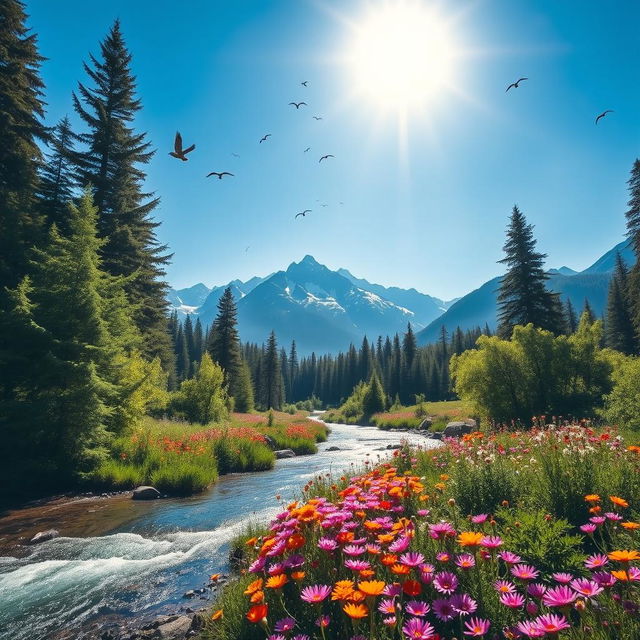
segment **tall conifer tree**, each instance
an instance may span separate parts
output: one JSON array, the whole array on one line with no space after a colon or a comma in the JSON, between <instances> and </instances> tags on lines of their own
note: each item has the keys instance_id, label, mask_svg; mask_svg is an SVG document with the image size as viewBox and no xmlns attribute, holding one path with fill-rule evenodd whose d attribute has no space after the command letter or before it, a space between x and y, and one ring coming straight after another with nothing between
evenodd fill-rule
<instances>
[{"instance_id":1,"label":"tall conifer tree","mask_svg":"<svg viewBox=\"0 0 640 640\"><path fill-rule=\"evenodd\" d=\"M608 297L606 317L606 343L608 347L629 355L636 351L636 339L633 322L633 316L628 293L629 287L627 269L619 253L616 256L616 267L610 282Z\"/></svg>"}]
</instances>

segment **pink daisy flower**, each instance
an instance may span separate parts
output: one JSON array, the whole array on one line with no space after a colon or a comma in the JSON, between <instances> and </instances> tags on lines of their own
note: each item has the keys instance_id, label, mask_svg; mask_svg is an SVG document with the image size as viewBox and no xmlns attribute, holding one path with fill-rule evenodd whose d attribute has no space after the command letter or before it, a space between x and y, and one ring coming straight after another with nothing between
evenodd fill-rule
<instances>
[{"instance_id":1,"label":"pink daisy flower","mask_svg":"<svg viewBox=\"0 0 640 640\"><path fill-rule=\"evenodd\" d=\"M599 585L605 588L613 586L618 580L611 574L607 572L597 572L592 574L592 579Z\"/></svg>"},{"instance_id":2,"label":"pink daisy flower","mask_svg":"<svg viewBox=\"0 0 640 640\"><path fill-rule=\"evenodd\" d=\"M524 580L533 580L537 578L540 572L531 565L523 564L518 564L511 568L511 574L517 578Z\"/></svg>"},{"instance_id":3,"label":"pink daisy flower","mask_svg":"<svg viewBox=\"0 0 640 640\"><path fill-rule=\"evenodd\" d=\"M435 634L435 630L431 624L418 618L413 618L402 627L402 631L407 638L411 640L430 640Z\"/></svg>"},{"instance_id":4,"label":"pink daisy flower","mask_svg":"<svg viewBox=\"0 0 640 640\"><path fill-rule=\"evenodd\" d=\"M538 628L542 630L546 634L554 634L571 627L564 616L548 613L537 617L534 622Z\"/></svg>"},{"instance_id":5,"label":"pink daisy flower","mask_svg":"<svg viewBox=\"0 0 640 640\"><path fill-rule=\"evenodd\" d=\"M504 580L498 580L493 585L496 590L500 593L514 593L516 590L514 583Z\"/></svg>"},{"instance_id":6,"label":"pink daisy flower","mask_svg":"<svg viewBox=\"0 0 640 640\"><path fill-rule=\"evenodd\" d=\"M472 516L471 521L472 523L477 524L481 524L485 522L488 518L488 514L477 514L479 515Z\"/></svg>"},{"instance_id":7,"label":"pink daisy flower","mask_svg":"<svg viewBox=\"0 0 640 640\"><path fill-rule=\"evenodd\" d=\"M300 596L303 601L310 603L318 603L323 601L330 595L332 588L326 585L313 585L302 589Z\"/></svg>"},{"instance_id":8,"label":"pink daisy flower","mask_svg":"<svg viewBox=\"0 0 640 640\"><path fill-rule=\"evenodd\" d=\"M535 621L522 621L517 623L516 630L521 634L529 638L539 638L545 636L545 631L537 625Z\"/></svg>"},{"instance_id":9,"label":"pink daisy flower","mask_svg":"<svg viewBox=\"0 0 640 640\"><path fill-rule=\"evenodd\" d=\"M425 617L430 610L430 606L424 602L412 600L406 603L405 607L405 611L409 614L413 616L421 617Z\"/></svg>"},{"instance_id":10,"label":"pink daisy flower","mask_svg":"<svg viewBox=\"0 0 640 640\"><path fill-rule=\"evenodd\" d=\"M445 563L449 561L450 557L449 553L445 552L438 552L436 555L436 559L437 561Z\"/></svg>"},{"instance_id":11,"label":"pink daisy flower","mask_svg":"<svg viewBox=\"0 0 640 640\"><path fill-rule=\"evenodd\" d=\"M608 557L603 554L593 554L586 559L585 563L585 567L591 570L604 566L608 564Z\"/></svg>"},{"instance_id":12,"label":"pink daisy flower","mask_svg":"<svg viewBox=\"0 0 640 640\"><path fill-rule=\"evenodd\" d=\"M289 617L287 617L277 621L274 626L274 630L279 633L286 633L294 629L296 625L296 619Z\"/></svg>"},{"instance_id":13,"label":"pink daisy flower","mask_svg":"<svg viewBox=\"0 0 640 640\"><path fill-rule=\"evenodd\" d=\"M381 600L378 606L378 612L385 614L395 614L396 610L396 606L395 601L391 598L386 598Z\"/></svg>"},{"instance_id":14,"label":"pink daisy flower","mask_svg":"<svg viewBox=\"0 0 640 640\"><path fill-rule=\"evenodd\" d=\"M387 616L382 619L383 624L387 625L388 626L393 626L396 624L397 620L396 616Z\"/></svg>"},{"instance_id":15,"label":"pink daisy flower","mask_svg":"<svg viewBox=\"0 0 640 640\"><path fill-rule=\"evenodd\" d=\"M464 616L475 612L477 608L477 603L467 594L456 594L450 598L450 603L453 608L459 615Z\"/></svg>"},{"instance_id":16,"label":"pink daisy flower","mask_svg":"<svg viewBox=\"0 0 640 640\"><path fill-rule=\"evenodd\" d=\"M579 526L581 527L578 528L584 533L590 534L596 531L596 525L591 523L590 523Z\"/></svg>"},{"instance_id":17,"label":"pink daisy flower","mask_svg":"<svg viewBox=\"0 0 640 640\"><path fill-rule=\"evenodd\" d=\"M389 545L389 551L393 553L401 553L407 550L410 544L410 538L404 536L399 538L395 541Z\"/></svg>"},{"instance_id":18,"label":"pink daisy flower","mask_svg":"<svg viewBox=\"0 0 640 640\"><path fill-rule=\"evenodd\" d=\"M510 564L516 564L522 561L520 556L516 554L509 551L501 551L498 555L505 563Z\"/></svg>"},{"instance_id":19,"label":"pink daisy flower","mask_svg":"<svg viewBox=\"0 0 640 640\"><path fill-rule=\"evenodd\" d=\"M383 594L392 598L398 596L402 593L402 589L400 583L392 583L386 585L383 591Z\"/></svg>"},{"instance_id":20,"label":"pink daisy flower","mask_svg":"<svg viewBox=\"0 0 640 640\"><path fill-rule=\"evenodd\" d=\"M343 562L345 567L354 571L360 571L365 570L370 568L370 563L367 561L355 559L348 559Z\"/></svg>"},{"instance_id":21,"label":"pink daisy flower","mask_svg":"<svg viewBox=\"0 0 640 640\"><path fill-rule=\"evenodd\" d=\"M399 561L402 564L409 567L416 567L424 563L425 558L422 553L416 552L408 552L410 553L405 553L400 556Z\"/></svg>"},{"instance_id":22,"label":"pink daisy flower","mask_svg":"<svg viewBox=\"0 0 640 640\"><path fill-rule=\"evenodd\" d=\"M533 597L533 598L540 599L543 597L546 592L547 588L545 584L539 583L530 583L527 587L527 593Z\"/></svg>"},{"instance_id":23,"label":"pink daisy flower","mask_svg":"<svg viewBox=\"0 0 640 640\"><path fill-rule=\"evenodd\" d=\"M469 569L474 567L476 563L475 558L472 554L461 554L456 556L455 563L457 566L463 569Z\"/></svg>"},{"instance_id":24,"label":"pink daisy flower","mask_svg":"<svg viewBox=\"0 0 640 640\"><path fill-rule=\"evenodd\" d=\"M333 551L338 547L338 543L333 539L324 537L319 539L317 545L321 550L328 551Z\"/></svg>"},{"instance_id":25,"label":"pink daisy flower","mask_svg":"<svg viewBox=\"0 0 640 640\"><path fill-rule=\"evenodd\" d=\"M481 541L481 545L489 549L494 549L499 547L503 544L503 540L498 536L485 536Z\"/></svg>"},{"instance_id":26,"label":"pink daisy flower","mask_svg":"<svg viewBox=\"0 0 640 640\"><path fill-rule=\"evenodd\" d=\"M441 593L450 594L454 592L459 585L459 581L455 574L451 572L440 572L434 576L433 585L437 591Z\"/></svg>"},{"instance_id":27,"label":"pink daisy flower","mask_svg":"<svg viewBox=\"0 0 640 640\"><path fill-rule=\"evenodd\" d=\"M490 627L490 623L488 620L475 617L477 618L472 618L467 622L465 622L465 628L464 635L475 637L481 637L485 635L488 631Z\"/></svg>"},{"instance_id":28,"label":"pink daisy flower","mask_svg":"<svg viewBox=\"0 0 640 640\"><path fill-rule=\"evenodd\" d=\"M442 539L448 536L454 536L456 532L455 528L451 524L447 522L438 522L440 523L430 524L429 527L429 532L431 537L435 539Z\"/></svg>"},{"instance_id":29,"label":"pink daisy flower","mask_svg":"<svg viewBox=\"0 0 640 640\"><path fill-rule=\"evenodd\" d=\"M582 578L571 581L570 585L573 590L582 595L588 597L595 597L605 589L593 580Z\"/></svg>"},{"instance_id":30,"label":"pink daisy flower","mask_svg":"<svg viewBox=\"0 0 640 640\"><path fill-rule=\"evenodd\" d=\"M432 602L432 609L434 613L438 619L444 622L451 620L455 617L455 611L452 606L448 599L437 599Z\"/></svg>"},{"instance_id":31,"label":"pink daisy flower","mask_svg":"<svg viewBox=\"0 0 640 640\"><path fill-rule=\"evenodd\" d=\"M565 585L560 585L560 586L548 589L543 597L543 605L550 607L561 607L566 606L574 602L577 597L576 593L572 589Z\"/></svg>"},{"instance_id":32,"label":"pink daisy flower","mask_svg":"<svg viewBox=\"0 0 640 640\"><path fill-rule=\"evenodd\" d=\"M525 603L525 598L521 594L517 593L504 593L500 595L500 602L507 607L516 609L522 607Z\"/></svg>"},{"instance_id":33,"label":"pink daisy flower","mask_svg":"<svg viewBox=\"0 0 640 640\"><path fill-rule=\"evenodd\" d=\"M353 556L358 556L366 553L366 548L361 546L351 544L344 547L343 551L346 555Z\"/></svg>"},{"instance_id":34,"label":"pink daisy flower","mask_svg":"<svg viewBox=\"0 0 640 640\"><path fill-rule=\"evenodd\" d=\"M572 581L574 577L572 574L564 572L557 572L552 574L553 579L557 582L561 584L567 584Z\"/></svg>"}]
</instances>

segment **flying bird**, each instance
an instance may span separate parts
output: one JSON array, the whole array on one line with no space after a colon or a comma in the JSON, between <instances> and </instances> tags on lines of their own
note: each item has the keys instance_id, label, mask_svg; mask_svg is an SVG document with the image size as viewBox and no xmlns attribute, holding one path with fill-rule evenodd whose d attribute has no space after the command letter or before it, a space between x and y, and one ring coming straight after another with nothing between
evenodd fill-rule
<instances>
[{"instance_id":1,"label":"flying bird","mask_svg":"<svg viewBox=\"0 0 640 640\"><path fill-rule=\"evenodd\" d=\"M229 172L225 171L223 172L211 172L205 177L215 176L220 180L226 175L230 176L234 176L235 175Z\"/></svg>"},{"instance_id":2,"label":"flying bird","mask_svg":"<svg viewBox=\"0 0 640 640\"><path fill-rule=\"evenodd\" d=\"M294 102L290 102L289 105L295 106L296 109L299 109L301 105L302 106L307 106L307 103L305 102L300 102L298 103Z\"/></svg>"},{"instance_id":3,"label":"flying bird","mask_svg":"<svg viewBox=\"0 0 640 640\"><path fill-rule=\"evenodd\" d=\"M318 121L323 119L322 117L314 116L313 117L314 119Z\"/></svg>"},{"instance_id":4,"label":"flying bird","mask_svg":"<svg viewBox=\"0 0 640 640\"><path fill-rule=\"evenodd\" d=\"M609 113L611 113L615 111L613 110L610 109L606 110L597 116L595 120L595 124L597 125L600 119L604 117Z\"/></svg>"},{"instance_id":5,"label":"flying bird","mask_svg":"<svg viewBox=\"0 0 640 640\"><path fill-rule=\"evenodd\" d=\"M196 145L194 144L189 147L185 149L182 148L182 138L180 133L176 132L174 143L174 150L168 154L183 161L187 161L189 159L185 156L194 150Z\"/></svg>"},{"instance_id":6,"label":"flying bird","mask_svg":"<svg viewBox=\"0 0 640 640\"><path fill-rule=\"evenodd\" d=\"M271 137L271 134L266 134L260 139L259 143L261 143L265 141L270 137Z\"/></svg>"},{"instance_id":7,"label":"flying bird","mask_svg":"<svg viewBox=\"0 0 640 640\"><path fill-rule=\"evenodd\" d=\"M511 84L507 87L506 92L507 92L512 88L519 88L519 84L523 81L528 80L528 78L526 77L522 77L515 82Z\"/></svg>"},{"instance_id":8,"label":"flying bird","mask_svg":"<svg viewBox=\"0 0 640 640\"><path fill-rule=\"evenodd\" d=\"M306 218L306 214L312 212L312 210L306 209L305 210L296 214L295 219L296 219L301 216Z\"/></svg>"},{"instance_id":9,"label":"flying bird","mask_svg":"<svg viewBox=\"0 0 640 640\"><path fill-rule=\"evenodd\" d=\"M233 157L240 158L240 155L236 153L234 153L231 154Z\"/></svg>"},{"instance_id":10,"label":"flying bird","mask_svg":"<svg viewBox=\"0 0 640 640\"><path fill-rule=\"evenodd\" d=\"M334 158L335 156L331 154L328 154L323 156L319 159L319 163L320 163L324 160L330 158Z\"/></svg>"},{"instance_id":11,"label":"flying bird","mask_svg":"<svg viewBox=\"0 0 640 640\"><path fill-rule=\"evenodd\" d=\"M304 153L306 153L311 150L311 147L307 147L304 151Z\"/></svg>"},{"instance_id":12,"label":"flying bird","mask_svg":"<svg viewBox=\"0 0 640 640\"><path fill-rule=\"evenodd\" d=\"M303 81L302 80L301 85L307 87L308 85L308 81Z\"/></svg>"},{"instance_id":13,"label":"flying bird","mask_svg":"<svg viewBox=\"0 0 640 640\"><path fill-rule=\"evenodd\" d=\"M247 246L245 249L245 253L247 253L250 248L250 246Z\"/></svg>"}]
</instances>

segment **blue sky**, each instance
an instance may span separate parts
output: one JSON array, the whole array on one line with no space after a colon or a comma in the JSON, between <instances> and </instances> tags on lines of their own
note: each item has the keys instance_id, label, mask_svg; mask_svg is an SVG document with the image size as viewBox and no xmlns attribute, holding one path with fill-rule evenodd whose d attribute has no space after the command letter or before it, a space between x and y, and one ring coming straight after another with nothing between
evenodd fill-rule
<instances>
[{"instance_id":1,"label":"blue sky","mask_svg":"<svg viewBox=\"0 0 640 640\"><path fill-rule=\"evenodd\" d=\"M332 268L345 267L357 275L385 285L411 286L445 299L460 296L499 273L506 221L514 202L524 211L551 266L585 267L623 238L627 175L640 150L640 2L628 0L511 0L415 2L437 12L455 44L455 62L449 85L407 115L406 145L400 144L397 112L382 110L372 95L354 92L354 70L345 58L360 27L388 1L308 0L192 0L180 3L167 0L113 0L106 2L29 0L30 25L39 35L50 124L71 111L71 92L84 77L83 64L118 16L131 53L143 109L137 122L158 151L148 168L148 186L161 196L159 237L175 253L167 278L177 288L201 281L209 285L270 273L309 253ZM185 164L168 156L176 129L198 147ZM203 177L212 170L233 172L236 177L221 181ZM506 94L505 86L522 75L530 80ZM593 118L606 108L616 110L595 127ZM294 99L309 103L298 111L287 104ZM296 211L313 209L305 219L293 220ZM329 152L337 157L319 164L318 157ZM264 133L273 134L267 144L257 144ZM437 70L437 58L424 63Z\"/></svg>"}]
</instances>

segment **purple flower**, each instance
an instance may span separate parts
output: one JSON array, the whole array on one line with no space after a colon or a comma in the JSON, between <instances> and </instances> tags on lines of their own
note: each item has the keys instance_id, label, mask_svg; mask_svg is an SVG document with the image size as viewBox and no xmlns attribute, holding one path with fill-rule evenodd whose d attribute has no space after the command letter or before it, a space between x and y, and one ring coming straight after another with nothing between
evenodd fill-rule
<instances>
[{"instance_id":1,"label":"purple flower","mask_svg":"<svg viewBox=\"0 0 640 640\"><path fill-rule=\"evenodd\" d=\"M406 612L412 616L423 617L427 615L430 610L430 606L424 602L412 600L406 603L405 608Z\"/></svg>"},{"instance_id":2,"label":"purple flower","mask_svg":"<svg viewBox=\"0 0 640 640\"><path fill-rule=\"evenodd\" d=\"M396 616L386 616L388 617L384 617L382 621L385 625L389 626L393 626L396 624L397 620Z\"/></svg>"},{"instance_id":3,"label":"purple flower","mask_svg":"<svg viewBox=\"0 0 640 640\"><path fill-rule=\"evenodd\" d=\"M506 563L509 564L516 564L522 561L520 556L509 551L503 551L497 555Z\"/></svg>"},{"instance_id":4,"label":"purple flower","mask_svg":"<svg viewBox=\"0 0 640 640\"><path fill-rule=\"evenodd\" d=\"M611 574L607 572L597 572L592 574L592 579L599 585L605 588L613 586L618 580Z\"/></svg>"},{"instance_id":5,"label":"purple flower","mask_svg":"<svg viewBox=\"0 0 640 640\"><path fill-rule=\"evenodd\" d=\"M254 561L249 567L248 571L251 573L260 573L264 568L266 564L266 557L262 556Z\"/></svg>"},{"instance_id":6,"label":"purple flower","mask_svg":"<svg viewBox=\"0 0 640 640\"><path fill-rule=\"evenodd\" d=\"M554 634L571 627L564 616L548 613L538 617L534 621L537 627L543 631L543 633Z\"/></svg>"},{"instance_id":7,"label":"purple flower","mask_svg":"<svg viewBox=\"0 0 640 640\"><path fill-rule=\"evenodd\" d=\"M496 590L500 593L514 593L516 590L514 583L504 580L497 580L493 585Z\"/></svg>"},{"instance_id":8,"label":"purple flower","mask_svg":"<svg viewBox=\"0 0 640 640\"><path fill-rule=\"evenodd\" d=\"M412 640L430 640L435 633L435 630L431 624L418 618L413 618L401 628L406 637Z\"/></svg>"},{"instance_id":9,"label":"purple flower","mask_svg":"<svg viewBox=\"0 0 640 640\"><path fill-rule=\"evenodd\" d=\"M471 619L467 622L465 622L466 631L464 631L464 635L476 637L480 637L486 634L490 627L490 621L476 617Z\"/></svg>"},{"instance_id":10,"label":"purple flower","mask_svg":"<svg viewBox=\"0 0 640 640\"><path fill-rule=\"evenodd\" d=\"M456 612L462 616L464 616L475 612L477 608L477 603L467 594L456 594L450 598L450 604Z\"/></svg>"},{"instance_id":11,"label":"purple flower","mask_svg":"<svg viewBox=\"0 0 640 640\"><path fill-rule=\"evenodd\" d=\"M330 616L326 615L320 615L315 622L316 626L323 628L324 628L328 627L331 621L331 620Z\"/></svg>"},{"instance_id":12,"label":"purple flower","mask_svg":"<svg viewBox=\"0 0 640 640\"><path fill-rule=\"evenodd\" d=\"M456 590L459 584L459 581L455 574L451 572L439 572L434 577L433 585L437 591L441 593L450 594Z\"/></svg>"},{"instance_id":13,"label":"purple flower","mask_svg":"<svg viewBox=\"0 0 640 640\"><path fill-rule=\"evenodd\" d=\"M594 516L589 519L589 521L597 525L602 524L607 520L604 516Z\"/></svg>"},{"instance_id":14,"label":"purple flower","mask_svg":"<svg viewBox=\"0 0 640 640\"><path fill-rule=\"evenodd\" d=\"M342 552L350 556L358 556L366 553L366 548L358 545L351 544L344 547Z\"/></svg>"},{"instance_id":15,"label":"purple flower","mask_svg":"<svg viewBox=\"0 0 640 640\"><path fill-rule=\"evenodd\" d=\"M568 584L575 577L571 574L566 572L557 572L552 574L553 579L557 582L561 584Z\"/></svg>"},{"instance_id":16,"label":"purple flower","mask_svg":"<svg viewBox=\"0 0 640 640\"><path fill-rule=\"evenodd\" d=\"M392 598L397 596L402 593L402 589L400 583L391 583L386 585L383 591L383 594Z\"/></svg>"},{"instance_id":17,"label":"purple flower","mask_svg":"<svg viewBox=\"0 0 640 640\"><path fill-rule=\"evenodd\" d=\"M393 553L401 553L407 550L410 544L410 538L404 536L399 538L395 541L389 545L389 551Z\"/></svg>"},{"instance_id":18,"label":"purple flower","mask_svg":"<svg viewBox=\"0 0 640 640\"><path fill-rule=\"evenodd\" d=\"M585 567L591 570L602 567L608 564L608 559L606 555L602 554L593 554L586 559L585 563Z\"/></svg>"},{"instance_id":19,"label":"purple flower","mask_svg":"<svg viewBox=\"0 0 640 640\"><path fill-rule=\"evenodd\" d=\"M527 593L534 598L540 599L545 595L547 588L545 584L539 583L530 583L527 587Z\"/></svg>"},{"instance_id":20,"label":"purple flower","mask_svg":"<svg viewBox=\"0 0 640 640\"><path fill-rule=\"evenodd\" d=\"M450 560L450 556L448 552L441 551L436 554L436 560L440 562L446 563Z\"/></svg>"},{"instance_id":21,"label":"purple flower","mask_svg":"<svg viewBox=\"0 0 640 640\"><path fill-rule=\"evenodd\" d=\"M455 617L455 611L452 606L448 599L437 599L432 602L432 609L438 619L444 622L451 620Z\"/></svg>"},{"instance_id":22,"label":"purple flower","mask_svg":"<svg viewBox=\"0 0 640 640\"><path fill-rule=\"evenodd\" d=\"M459 567L463 569L469 569L474 567L476 563L475 558L472 554L461 554L455 557L455 564Z\"/></svg>"},{"instance_id":23,"label":"purple flower","mask_svg":"<svg viewBox=\"0 0 640 640\"><path fill-rule=\"evenodd\" d=\"M402 564L409 567L416 567L424 563L425 558L422 553L416 552L408 552L401 555L398 561Z\"/></svg>"},{"instance_id":24,"label":"purple flower","mask_svg":"<svg viewBox=\"0 0 640 640\"><path fill-rule=\"evenodd\" d=\"M492 549L497 548L503 544L503 540L498 536L485 536L481 541L481 545L487 548Z\"/></svg>"},{"instance_id":25,"label":"purple flower","mask_svg":"<svg viewBox=\"0 0 640 640\"><path fill-rule=\"evenodd\" d=\"M347 559L344 563L345 567L354 571L360 571L365 570L370 568L370 564L368 561L353 559Z\"/></svg>"},{"instance_id":26,"label":"purple flower","mask_svg":"<svg viewBox=\"0 0 640 640\"><path fill-rule=\"evenodd\" d=\"M604 514L606 518L612 521L619 521L623 520L623 516L619 514L612 512L607 512Z\"/></svg>"},{"instance_id":27,"label":"purple flower","mask_svg":"<svg viewBox=\"0 0 640 640\"><path fill-rule=\"evenodd\" d=\"M385 614L395 614L396 610L396 605L395 601L391 598L386 598L381 600L378 606L378 612Z\"/></svg>"},{"instance_id":28,"label":"purple flower","mask_svg":"<svg viewBox=\"0 0 640 640\"><path fill-rule=\"evenodd\" d=\"M285 563L281 562L280 563L276 563L272 565L270 565L267 571L268 575L273 576L284 572L286 569Z\"/></svg>"},{"instance_id":29,"label":"purple flower","mask_svg":"<svg viewBox=\"0 0 640 640\"><path fill-rule=\"evenodd\" d=\"M455 528L451 524L447 522L438 522L440 523L430 524L429 527L429 532L431 537L435 539L442 539L448 536L454 536L456 532Z\"/></svg>"},{"instance_id":30,"label":"purple flower","mask_svg":"<svg viewBox=\"0 0 640 640\"><path fill-rule=\"evenodd\" d=\"M596 525L591 523L590 523L579 526L580 530L584 533L590 534L596 531Z\"/></svg>"},{"instance_id":31,"label":"purple flower","mask_svg":"<svg viewBox=\"0 0 640 640\"><path fill-rule=\"evenodd\" d=\"M290 617L286 617L277 621L274 626L274 630L277 632L283 632L285 633L293 630L296 625L296 620Z\"/></svg>"},{"instance_id":32,"label":"purple flower","mask_svg":"<svg viewBox=\"0 0 640 640\"><path fill-rule=\"evenodd\" d=\"M477 524L481 524L485 522L488 518L488 514L477 514L479 515L472 516L471 521L472 523Z\"/></svg>"},{"instance_id":33,"label":"purple flower","mask_svg":"<svg viewBox=\"0 0 640 640\"><path fill-rule=\"evenodd\" d=\"M522 621L517 623L516 628L519 633L530 638L539 638L545 636L545 631L538 626L535 621Z\"/></svg>"},{"instance_id":34,"label":"purple flower","mask_svg":"<svg viewBox=\"0 0 640 640\"><path fill-rule=\"evenodd\" d=\"M332 590L330 586L324 585L313 585L307 587L302 590L300 595L301 599L309 603L319 603L326 599L330 594Z\"/></svg>"},{"instance_id":35,"label":"purple flower","mask_svg":"<svg viewBox=\"0 0 640 640\"><path fill-rule=\"evenodd\" d=\"M593 580L582 578L571 581L570 585L573 590L582 595L588 597L595 597L605 589Z\"/></svg>"}]
</instances>

